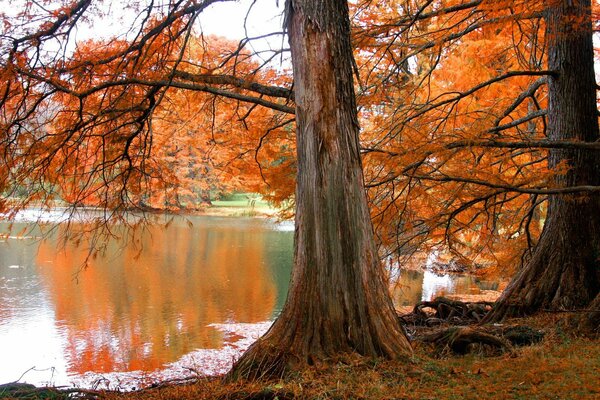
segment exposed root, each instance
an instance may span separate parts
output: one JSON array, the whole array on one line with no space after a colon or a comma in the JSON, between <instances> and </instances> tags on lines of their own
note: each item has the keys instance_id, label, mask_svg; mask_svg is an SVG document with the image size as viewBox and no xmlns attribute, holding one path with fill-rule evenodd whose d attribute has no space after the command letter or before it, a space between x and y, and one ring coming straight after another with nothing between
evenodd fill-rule
<instances>
[{"instance_id":1,"label":"exposed root","mask_svg":"<svg viewBox=\"0 0 600 400\"><path fill-rule=\"evenodd\" d=\"M416 304L412 312L399 317L402 324L406 326L409 331L411 327L420 326L436 326L448 323L455 325L465 325L480 322L493 308L493 303L485 301L475 302L465 302L439 297L431 301L423 301Z\"/></svg>"},{"instance_id":2,"label":"exposed root","mask_svg":"<svg viewBox=\"0 0 600 400\"><path fill-rule=\"evenodd\" d=\"M290 364L292 359L292 355L272 345L267 345L266 341L260 339L252 345L233 366L231 371L227 375L228 380L263 380L283 378L287 372L291 371Z\"/></svg>"},{"instance_id":3,"label":"exposed root","mask_svg":"<svg viewBox=\"0 0 600 400\"><path fill-rule=\"evenodd\" d=\"M437 331L421 336L418 340L427 343L433 343L439 355L449 352L457 354L466 354L474 351L476 348L486 353L497 354L505 352L513 353L513 347L509 341L502 337L485 332L484 330L471 327L450 327L437 330ZM487 348L480 347L487 346Z\"/></svg>"},{"instance_id":4,"label":"exposed root","mask_svg":"<svg viewBox=\"0 0 600 400\"><path fill-rule=\"evenodd\" d=\"M475 351L493 355L506 352L512 353L515 346L531 345L540 341L545 336L542 332L526 326L484 325L478 325L493 308L493 302L464 302L440 297L430 301L424 301L417 304L411 313L400 316L399 319L406 327L409 335L414 342L428 343L433 344L438 354L450 352L458 354L464 354Z\"/></svg>"},{"instance_id":5,"label":"exposed root","mask_svg":"<svg viewBox=\"0 0 600 400\"><path fill-rule=\"evenodd\" d=\"M502 301L497 303L494 309L488 314L486 316L483 321L487 323L500 322L510 318L517 318L524 317L531 314L528 310L528 308L521 304L510 304L506 301Z\"/></svg>"},{"instance_id":6,"label":"exposed root","mask_svg":"<svg viewBox=\"0 0 600 400\"><path fill-rule=\"evenodd\" d=\"M454 326L439 328L421 332L415 337L415 341L426 343L433 344L436 351L437 355L443 355L448 353L463 354L477 352L484 355L498 355L507 352L513 354L515 346L522 346L535 344L542 340L544 333L529 327L528 326Z\"/></svg>"}]
</instances>

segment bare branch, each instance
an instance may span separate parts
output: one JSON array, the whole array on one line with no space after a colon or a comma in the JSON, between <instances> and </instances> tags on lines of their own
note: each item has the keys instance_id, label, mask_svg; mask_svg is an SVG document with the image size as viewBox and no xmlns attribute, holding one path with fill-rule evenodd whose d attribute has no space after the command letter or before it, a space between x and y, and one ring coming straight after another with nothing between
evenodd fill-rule
<instances>
[{"instance_id":1,"label":"bare branch","mask_svg":"<svg viewBox=\"0 0 600 400\"><path fill-rule=\"evenodd\" d=\"M286 88L275 86L269 86L254 82L242 79L241 78L229 75L199 74L195 74L183 71L175 71L174 76L181 79L197 83L224 85L229 85L237 88L249 90L261 94L273 97L278 97L293 100L294 98L294 94L292 90Z\"/></svg>"}]
</instances>

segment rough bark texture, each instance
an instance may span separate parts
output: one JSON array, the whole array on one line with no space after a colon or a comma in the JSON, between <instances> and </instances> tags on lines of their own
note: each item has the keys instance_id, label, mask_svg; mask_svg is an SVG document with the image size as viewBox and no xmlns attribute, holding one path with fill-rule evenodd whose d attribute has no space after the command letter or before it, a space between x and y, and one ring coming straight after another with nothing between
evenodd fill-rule
<instances>
[{"instance_id":1,"label":"rough bark texture","mask_svg":"<svg viewBox=\"0 0 600 400\"><path fill-rule=\"evenodd\" d=\"M584 334L593 337L600 338L600 294L598 294L594 300L590 303L586 311L581 313L573 318L574 326L575 329Z\"/></svg>"},{"instance_id":2,"label":"rough bark texture","mask_svg":"<svg viewBox=\"0 0 600 400\"><path fill-rule=\"evenodd\" d=\"M295 260L287 302L281 314L267 334L251 347L234 366L232 375L252 378L275 374L351 354L394 359L409 355L411 348L394 310L386 281L376 251L364 186L358 136L359 131L354 93L352 67L353 63L347 0L289 0L286 5L287 23L292 53L296 106L298 172L296 194Z\"/></svg>"},{"instance_id":3,"label":"rough bark texture","mask_svg":"<svg viewBox=\"0 0 600 400\"><path fill-rule=\"evenodd\" d=\"M550 197L547 218L539 241L530 260L516 276L500 298L494 311L489 315L488 320L500 320L509 316L526 315L543 309L558 310L584 308L598 295L600 286L600 201L597 194L581 194ZM558 72L556 76L549 77L548 135L550 140L577 140L589 142L598 141L599 134L594 70L590 0L551 1L546 13L546 32L548 44L548 69ZM567 173L556 178L556 186L600 185L600 158L597 152L578 150L550 150L549 163L552 168L567 162L569 169Z\"/></svg>"}]
</instances>

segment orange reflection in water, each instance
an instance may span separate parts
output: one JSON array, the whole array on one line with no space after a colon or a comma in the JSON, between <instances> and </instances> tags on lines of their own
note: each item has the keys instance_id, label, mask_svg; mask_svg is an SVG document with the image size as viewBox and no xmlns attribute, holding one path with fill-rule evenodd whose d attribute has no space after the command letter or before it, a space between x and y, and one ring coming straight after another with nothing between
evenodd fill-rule
<instances>
[{"instance_id":1,"label":"orange reflection in water","mask_svg":"<svg viewBox=\"0 0 600 400\"><path fill-rule=\"evenodd\" d=\"M219 348L223 340L221 332L207 325L212 323L265 321L270 318L276 302L276 288L269 273L264 254L265 240L262 234L247 230L213 227L209 230L179 224L168 228L153 226L142 237L142 250L126 244L120 253L116 251L121 244L115 242L109 245L109 255L92 260L86 270L74 276L87 254L85 248L69 244L59 251L56 241L48 240L41 244L37 258L41 277L53 299L56 319L67 342L66 354L70 373L153 370L197 348Z\"/></svg>"}]
</instances>

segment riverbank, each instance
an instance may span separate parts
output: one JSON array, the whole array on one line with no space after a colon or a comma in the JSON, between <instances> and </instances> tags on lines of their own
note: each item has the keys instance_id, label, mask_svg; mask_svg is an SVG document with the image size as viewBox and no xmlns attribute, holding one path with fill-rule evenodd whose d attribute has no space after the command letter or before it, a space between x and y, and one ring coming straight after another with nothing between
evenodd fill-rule
<instances>
[{"instance_id":1,"label":"riverbank","mask_svg":"<svg viewBox=\"0 0 600 400\"><path fill-rule=\"evenodd\" d=\"M538 344L520 348L513 353L488 358L478 352L464 356L434 356L430 348L424 345L415 346L415 352L411 360L395 361L357 359L353 362L335 363L314 368L281 380L268 380L256 382L227 382L221 377L204 377L192 382L166 382L151 388L130 392L84 391L69 394L77 394L84 398L97 398L113 400L134 399L318 399L594 399L600 397L600 340L588 339L569 334L562 326L563 315L551 314L523 320L514 320L509 322L535 326L545 331L545 338ZM32 392L20 398L36 399L47 398L67 398L67 394L40 390L38 396Z\"/></svg>"},{"instance_id":2,"label":"riverbank","mask_svg":"<svg viewBox=\"0 0 600 400\"><path fill-rule=\"evenodd\" d=\"M242 205L224 205L216 205L208 206L204 208L192 211L185 211L184 214L211 216L226 217L253 217L276 218L280 210L267 205L260 205L253 207Z\"/></svg>"}]
</instances>

